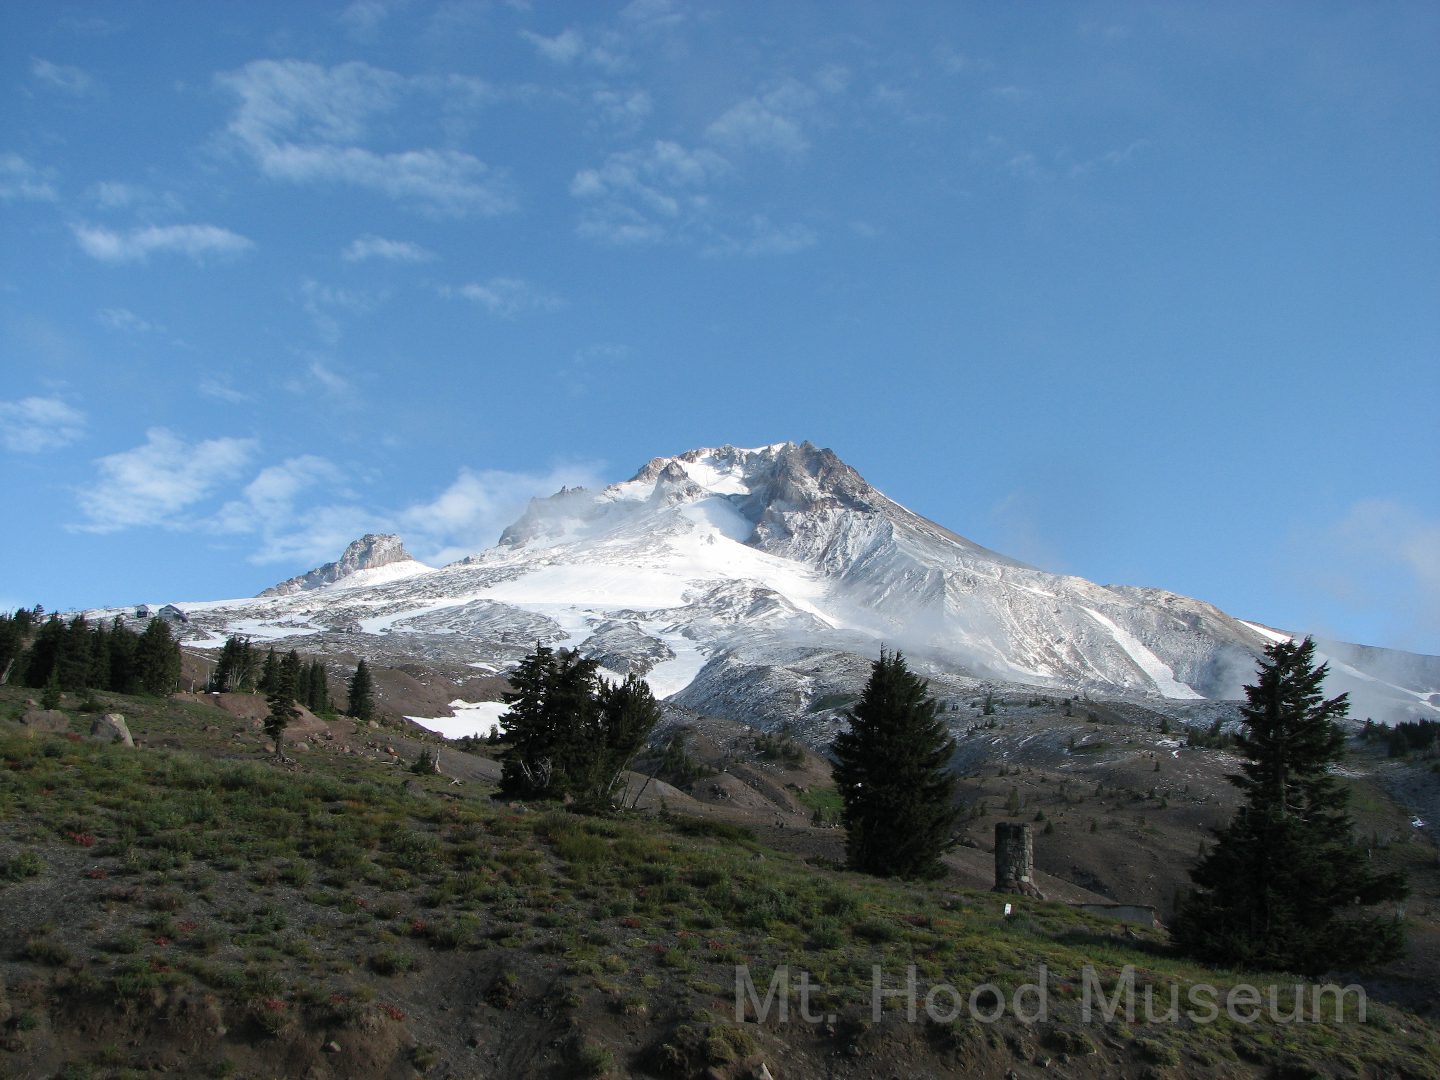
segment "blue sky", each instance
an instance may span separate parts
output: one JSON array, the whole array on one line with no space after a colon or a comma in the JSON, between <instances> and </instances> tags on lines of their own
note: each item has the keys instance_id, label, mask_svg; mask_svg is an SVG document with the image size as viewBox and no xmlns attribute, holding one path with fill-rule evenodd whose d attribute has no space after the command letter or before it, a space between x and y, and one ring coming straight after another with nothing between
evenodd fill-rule
<instances>
[{"instance_id":1,"label":"blue sky","mask_svg":"<svg viewBox=\"0 0 1440 1080\"><path fill-rule=\"evenodd\" d=\"M6 495L0 602L67 606L243 596L328 559L364 530L396 531L428 562L486 547L530 495L625 478L651 457L703 446L809 439L834 450L890 496L968 537L1051 570L1193 594L1244 618L1440 654L1440 64L1440 9L1429 3L751 3L360 0L352 4L8 3L0 13L0 461Z\"/></svg>"}]
</instances>

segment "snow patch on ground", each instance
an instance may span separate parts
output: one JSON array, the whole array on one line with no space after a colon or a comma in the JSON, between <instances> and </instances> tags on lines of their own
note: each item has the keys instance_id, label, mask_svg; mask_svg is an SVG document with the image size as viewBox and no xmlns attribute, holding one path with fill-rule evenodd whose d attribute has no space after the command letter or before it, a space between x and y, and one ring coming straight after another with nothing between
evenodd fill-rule
<instances>
[{"instance_id":1,"label":"snow patch on ground","mask_svg":"<svg viewBox=\"0 0 1440 1080\"><path fill-rule=\"evenodd\" d=\"M1275 642L1288 642L1293 640L1292 635L1257 624L1248 621L1240 620L1243 625L1249 628L1268 640Z\"/></svg>"},{"instance_id":2,"label":"snow patch on ground","mask_svg":"<svg viewBox=\"0 0 1440 1080\"><path fill-rule=\"evenodd\" d=\"M1107 630L1121 647L1152 681L1163 696L1175 699L1202 699L1201 695L1185 684L1175 679L1173 671L1137 638L1097 611L1088 607L1081 608Z\"/></svg>"},{"instance_id":3,"label":"snow patch on ground","mask_svg":"<svg viewBox=\"0 0 1440 1080\"><path fill-rule=\"evenodd\" d=\"M447 738L456 739L467 736L487 736L492 726L500 726L504 731L504 725L499 724L499 717L509 711L510 706L503 702L483 702L473 703L458 699L449 703L455 714L449 717L428 717L408 716L406 718Z\"/></svg>"}]
</instances>

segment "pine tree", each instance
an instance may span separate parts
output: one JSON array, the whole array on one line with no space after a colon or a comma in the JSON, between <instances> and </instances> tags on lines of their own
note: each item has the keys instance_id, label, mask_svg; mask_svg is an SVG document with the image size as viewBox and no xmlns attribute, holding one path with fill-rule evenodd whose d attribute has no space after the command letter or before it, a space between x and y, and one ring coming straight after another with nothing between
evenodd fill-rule
<instances>
[{"instance_id":1,"label":"pine tree","mask_svg":"<svg viewBox=\"0 0 1440 1080\"><path fill-rule=\"evenodd\" d=\"M1403 898L1406 890L1401 875L1372 872L1351 837L1353 822L1347 810L1348 793L1329 771L1342 757L1344 736L1336 722L1349 713L1346 694L1325 700L1321 687L1329 666L1314 664L1314 642L1307 637L1303 642L1279 641L1268 647L1241 711L1249 728L1236 738L1236 746L1246 759L1239 774L1229 778L1242 791L1243 805L1190 874L1197 890L1178 907L1172 937L1182 950L1208 962L1247 967L1277 968L1308 974L1380 962L1398 955L1403 941L1399 920L1365 911L1367 906Z\"/></svg>"},{"instance_id":2,"label":"pine tree","mask_svg":"<svg viewBox=\"0 0 1440 1080\"><path fill-rule=\"evenodd\" d=\"M837 737L832 747L836 761L834 775L843 803L842 821L847 831L847 858L852 868L877 875L910 878L937 876L943 872L939 859L955 843L954 828L960 812L953 802L956 780L947 767L956 747L937 715L937 702L927 694L927 683L909 671L902 654L881 652L859 702L849 713L850 729Z\"/></svg>"},{"instance_id":3,"label":"pine tree","mask_svg":"<svg viewBox=\"0 0 1440 1080\"><path fill-rule=\"evenodd\" d=\"M521 798L571 798L578 810L601 813L613 808L620 778L647 741L661 714L647 683L632 673L624 682L612 683L597 676L598 663L571 650L555 651L540 645L508 676L514 690L504 696L511 709L503 718L510 746L502 757L502 791Z\"/></svg>"},{"instance_id":4,"label":"pine tree","mask_svg":"<svg viewBox=\"0 0 1440 1080\"><path fill-rule=\"evenodd\" d=\"M347 690L348 703L347 710L348 714L358 720L369 721L374 715L373 681L366 660L362 659L358 663L356 669L349 682Z\"/></svg>"},{"instance_id":5,"label":"pine tree","mask_svg":"<svg viewBox=\"0 0 1440 1080\"><path fill-rule=\"evenodd\" d=\"M138 679L136 658L139 642L139 636L125 627L123 619L117 615L112 625L110 640L110 674L109 689L117 693L132 694L138 692Z\"/></svg>"},{"instance_id":6,"label":"pine tree","mask_svg":"<svg viewBox=\"0 0 1440 1080\"><path fill-rule=\"evenodd\" d=\"M291 669L282 664L277 666L277 671L273 686L267 695L268 712L264 722L264 731L273 740L275 757L283 762L283 735L289 724L299 717L299 711L294 704L295 686Z\"/></svg>"},{"instance_id":7,"label":"pine tree","mask_svg":"<svg viewBox=\"0 0 1440 1080\"><path fill-rule=\"evenodd\" d=\"M141 692L149 695L163 696L175 690L180 677L181 663L178 644L172 637L169 627L163 619L153 617L139 639L135 655L136 674Z\"/></svg>"}]
</instances>

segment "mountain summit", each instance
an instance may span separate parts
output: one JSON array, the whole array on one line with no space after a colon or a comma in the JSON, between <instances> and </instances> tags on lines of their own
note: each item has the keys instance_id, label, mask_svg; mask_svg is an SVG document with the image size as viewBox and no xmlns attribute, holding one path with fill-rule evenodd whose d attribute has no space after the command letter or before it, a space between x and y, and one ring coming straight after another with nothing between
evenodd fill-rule
<instances>
[{"instance_id":1,"label":"mountain summit","mask_svg":"<svg viewBox=\"0 0 1440 1080\"><path fill-rule=\"evenodd\" d=\"M284 581L261 592L259 597L280 596L317 589L332 585L368 571L392 568L385 575L369 574L362 579L354 580L350 584L375 584L382 580L391 580L432 569L412 558L405 548L400 537L393 534L367 534L348 545L340 559Z\"/></svg>"},{"instance_id":2,"label":"mountain summit","mask_svg":"<svg viewBox=\"0 0 1440 1080\"><path fill-rule=\"evenodd\" d=\"M755 722L780 722L827 712L857 689L882 646L902 649L941 692L970 693L983 682L1134 699L1174 711L1238 696L1266 642L1287 635L1228 615L1209 604L1154 588L1107 586L1039 570L978 545L890 500L829 449L786 442L750 449L725 446L654 458L629 479L598 491L570 489L533 501L494 546L436 570L414 561L395 536L365 536L338 561L282 583L253 600L186 605L207 646L217 646L234 626L268 638L304 635L307 650L360 654L393 664L413 659L472 671L504 672L538 642L581 649L614 673L643 672L657 694L692 708ZM1322 644L1332 659L1332 686L1353 692L1357 714L1393 718L1440 715L1440 659Z\"/></svg>"}]
</instances>

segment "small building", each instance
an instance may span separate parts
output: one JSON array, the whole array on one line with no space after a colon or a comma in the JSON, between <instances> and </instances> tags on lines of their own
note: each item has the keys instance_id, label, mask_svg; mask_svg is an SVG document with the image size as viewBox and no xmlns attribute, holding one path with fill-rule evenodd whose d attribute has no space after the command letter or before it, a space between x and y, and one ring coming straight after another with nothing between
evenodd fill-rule
<instances>
[{"instance_id":1,"label":"small building","mask_svg":"<svg viewBox=\"0 0 1440 1080\"><path fill-rule=\"evenodd\" d=\"M147 619L151 617L151 611L148 605L142 604L136 606L135 611L135 618L140 619Z\"/></svg>"},{"instance_id":2,"label":"small building","mask_svg":"<svg viewBox=\"0 0 1440 1080\"><path fill-rule=\"evenodd\" d=\"M188 615L173 604L167 604L160 608L156 616L169 622L188 624Z\"/></svg>"}]
</instances>

